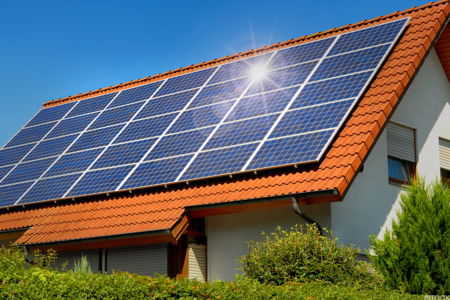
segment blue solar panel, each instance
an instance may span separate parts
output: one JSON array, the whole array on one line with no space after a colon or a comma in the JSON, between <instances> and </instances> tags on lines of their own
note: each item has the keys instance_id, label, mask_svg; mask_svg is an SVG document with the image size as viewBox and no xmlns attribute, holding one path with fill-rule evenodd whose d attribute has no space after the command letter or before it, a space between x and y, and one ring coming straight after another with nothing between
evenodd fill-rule
<instances>
[{"instance_id":1,"label":"blue solar panel","mask_svg":"<svg viewBox=\"0 0 450 300\"><path fill-rule=\"evenodd\" d=\"M313 60L320 59L325 53L332 43L334 41L335 37L325 39L308 43L278 51L273 58L268 66L268 69L274 69L297 64Z\"/></svg>"},{"instance_id":2,"label":"blue solar panel","mask_svg":"<svg viewBox=\"0 0 450 300\"><path fill-rule=\"evenodd\" d=\"M161 135L164 131L175 118L179 114L175 113L176 114L163 115L163 116L131 122L115 141L115 143L119 143L153 137Z\"/></svg>"},{"instance_id":3,"label":"blue solar panel","mask_svg":"<svg viewBox=\"0 0 450 300\"><path fill-rule=\"evenodd\" d=\"M318 106L292 111L287 112L276 126L269 138L273 138L278 137L292 135L325 129L337 127L354 102L353 100L346 100L348 101L335 102Z\"/></svg>"},{"instance_id":4,"label":"blue solar panel","mask_svg":"<svg viewBox=\"0 0 450 300\"><path fill-rule=\"evenodd\" d=\"M206 145L205 150L247 143L255 141L262 140L279 116L279 114L272 115L230 123L222 125L220 127Z\"/></svg>"},{"instance_id":5,"label":"blue solar panel","mask_svg":"<svg viewBox=\"0 0 450 300\"><path fill-rule=\"evenodd\" d=\"M25 128L21 129L17 135L5 145L5 147L9 147L16 146L29 143L36 142L42 139L56 124L56 122L51 122L53 123L47 123L42 125L34 126L36 127Z\"/></svg>"},{"instance_id":6,"label":"blue solar panel","mask_svg":"<svg viewBox=\"0 0 450 300\"><path fill-rule=\"evenodd\" d=\"M47 139L60 136L67 135L74 133L81 132L86 129L91 122L97 115L97 112L92 114L84 115L85 116L75 117L71 118L62 120L46 137Z\"/></svg>"},{"instance_id":7,"label":"blue solar panel","mask_svg":"<svg viewBox=\"0 0 450 300\"><path fill-rule=\"evenodd\" d=\"M248 86L249 86L250 80L249 78L242 78L236 80L230 81L209 86L206 86L196 97L189 107L189 108L193 108L216 103L228 100L239 98Z\"/></svg>"},{"instance_id":8,"label":"blue solar panel","mask_svg":"<svg viewBox=\"0 0 450 300\"><path fill-rule=\"evenodd\" d=\"M113 102L110 106L110 108L119 106L133 103L149 99L162 83L161 81L140 86L122 91Z\"/></svg>"},{"instance_id":9,"label":"blue solar panel","mask_svg":"<svg viewBox=\"0 0 450 300\"><path fill-rule=\"evenodd\" d=\"M50 166L56 159L55 156L54 158L50 158L36 161L19 164L0 184L0 185L4 185L16 183L38 179Z\"/></svg>"},{"instance_id":10,"label":"blue solar panel","mask_svg":"<svg viewBox=\"0 0 450 300\"><path fill-rule=\"evenodd\" d=\"M89 130L100 128L116 124L127 122L132 118L141 107L144 103L133 104L119 107L120 108L109 109L104 111L89 128Z\"/></svg>"},{"instance_id":11,"label":"blue solar panel","mask_svg":"<svg viewBox=\"0 0 450 300\"><path fill-rule=\"evenodd\" d=\"M325 59L315 72L310 81L322 80L327 78L345 75L352 73L374 69L379 64L381 59L386 53L390 45L384 45L359 51L332 57Z\"/></svg>"},{"instance_id":12,"label":"blue solar panel","mask_svg":"<svg viewBox=\"0 0 450 300\"><path fill-rule=\"evenodd\" d=\"M228 112L232 106L236 101L230 101L208 106L207 106L191 110L185 111L169 130L169 133L173 133L204 127L206 126L218 124Z\"/></svg>"},{"instance_id":13,"label":"blue solar panel","mask_svg":"<svg viewBox=\"0 0 450 300\"><path fill-rule=\"evenodd\" d=\"M268 93L256 95L244 98L242 98L227 118L226 121L240 120L241 119L263 115L278 112L283 111L292 98L293 98L299 87L295 87L293 88L289 88L284 90L280 90Z\"/></svg>"},{"instance_id":14,"label":"blue solar panel","mask_svg":"<svg viewBox=\"0 0 450 300\"><path fill-rule=\"evenodd\" d=\"M42 109L27 123L26 127L37 125L44 123L45 123L58 120L64 117L64 116L76 103L77 102L73 102L65 104L64 104L51 107Z\"/></svg>"},{"instance_id":15,"label":"blue solar panel","mask_svg":"<svg viewBox=\"0 0 450 300\"><path fill-rule=\"evenodd\" d=\"M185 154L191 153L197 151L212 132L214 128L206 128L182 133L168 136L164 136L147 157L146 161Z\"/></svg>"},{"instance_id":16,"label":"blue solar panel","mask_svg":"<svg viewBox=\"0 0 450 300\"><path fill-rule=\"evenodd\" d=\"M352 32L341 36L333 48L328 55L334 55L359 49L374 46L385 43L389 43L394 41L402 27L407 23L407 18L376 26L365 29Z\"/></svg>"},{"instance_id":17,"label":"blue solar panel","mask_svg":"<svg viewBox=\"0 0 450 300\"><path fill-rule=\"evenodd\" d=\"M97 111L103 110L111 101L116 95L118 93L110 93L112 94L107 94L100 96L83 100L79 100L79 102L77 106L73 109L72 110L67 117L71 117L83 114L85 114Z\"/></svg>"},{"instance_id":18,"label":"blue solar panel","mask_svg":"<svg viewBox=\"0 0 450 300\"><path fill-rule=\"evenodd\" d=\"M187 180L205 177L208 177L225 174L239 172L250 157L258 145L258 143L243 145L200 153L198 156L186 171L180 180Z\"/></svg>"},{"instance_id":19,"label":"blue solar panel","mask_svg":"<svg viewBox=\"0 0 450 300\"><path fill-rule=\"evenodd\" d=\"M99 148L93 150L78 152L61 156L61 158L46 172L45 177L49 177L67 174L83 171L87 169L94 161L103 150L103 148Z\"/></svg>"},{"instance_id":20,"label":"blue solar panel","mask_svg":"<svg viewBox=\"0 0 450 300\"><path fill-rule=\"evenodd\" d=\"M246 169L249 170L273 167L283 165L287 165L313 161L317 161L321 152L326 144L330 139L334 131L331 130L296 136L266 141Z\"/></svg>"},{"instance_id":21,"label":"blue solar panel","mask_svg":"<svg viewBox=\"0 0 450 300\"><path fill-rule=\"evenodd\" d=\"M72 135L50 140L43 141L36 146L30 154L28 154L24 161L29 161L47 157L59 155L65 151L75 139L76 139L77 135Z\"/></svg>"},{"instance_id":22,"label":"blue solar panel","mask_svg":"<svg viewBox=\"0 0 450 300\"><path fill-rule=\"evenodd\" d=\"M268 72L266 76L260 80L254 82L247 92L246 96L255 94L274 90L297 85L302 84L317 64L317 60L313 62L307 63L299 65L276 70Z\"/></svg>"},{"instance_id":23,"label":"blue solar panel","mask_svg":"<svg viewBox=\"0 0 450 300\"><path fill-rule=\"evenodd\" d=\"M304 87L290 107L290 109L293 109L311 105L316 105L328 102L345 99L356 98L372 75L372 72L363 72L365 73L360 73L343 77L308 84Z\"/></svg>"},{"instance_id":24,"label":"blue solar panel","mask_svg":"<svg viewBox=\"0 0 450 300\"><path fill-rule=\"evenodd\" d=\"M193 97L198 90L199 89L193 90L180 93L158 98L155 98L148 102L147 104L137 116L136 120L173 112L182 110L186 105Z\"/></svg>"},{"instance_id":25,"label":"blue solar panel","mask_svg":"<svg viewBox=\"0 0 450 300\"><path fill-rule=\"evenodd\" d=\"M128 179L122 187L122 189L130 189L139 187L155 185L167 183L174 182L177 177L183 169L189 162L193 155L187 155L167 159L154 161L141 164L135 171Z\"/></svg>"},{"instance_id":26,"label":"blue solar panel","mask_svg":"<svg viewBox=\"0 0 450 300\"><path fill-rule=\"evenodd\" d=\"M404 19L271 52L113 93L43 109L0 151L0 196L0 205L13 205L22 195L24 203L127 189L221 175L249 170L318 161L333 137L374 75L377 67L398 38L408 19ZM262 79L251 75L255 68L265 66L268 71Z\"/></svg>"},{"instance_id":27,"label":"blue solar panel","mask_svg":"<svg viewBox=\"0 0 450 300\"><path fill-rule=\"evenodd\" d=\"M125 125L118 125L114 126L105 128L86 132L82 134L80 138L72 145L68 152L73 152L93 148L104 146L108 145L115 137L118 133L123 127Z\"/></svg>"},{"instance_id":28,"label":"blue solar panel","mask_svg":"<svg viewBox=\"0 0 450 300\"><path fill-rule=\"evenodd\" d=\"M23 197L18 204L23 204L35 202L55 199L62 198L66 192L75 182L82 174L67 175L69 176L56 177L39 180Z\"/></svg>"},{"instance_id":29,"label":"blue solar panel","mask_svg":"<svg viewBox=\"0 0 450 300\"><path fill-rule=\"evenodd\" d=\"M4 149L0 149L0 166L4 166L18 163L35 145L36 144L30 144L26 145L17 147Z\"/></svg>"},{"instance_id":30,"label":"blue solar panel","mask_svg":"<svg viewBox=\"0 0 450 300\"><path fill-rule=\"evenodd\" d=\"M32 182L26 182L28 183L23 183L19 184L0 187L0 206L4 207L14 205L16 201L20 199L21 195L28 190L28 188L34 183Z\"/></svg>"},{"instance_id":31,"label":"blue solar panel","mask_svg":"<svg viewBox=\"0 0 450 300\"><path fill-rule=\"evenodd\" d=\"M174 93L189 89L197 88L205 84L205 83L212 75L216 68L210 68L187 74L171 78L168 79L166 83L162 86L155 96L160 96Z\"/></svg>"},{"instance_id":32,"label":"blue solar panel","mask_svg":"<svg viewBox=\"0 0 450 300\"><path fill-rule=\"evenodd\" d=\"M98 169L107 167L123 165L127 164L136 163L143 157L152 146L155 143L156 139L150 139L137 142L134 142L112 146L111 146L106 150L96 162L91 169Z\"/></svg>"},{"instance_id":33,"label":"blue solar panel","mask_svg":"<svg viewBox=\"0 0 450 300\"><path fill-rule=\"evenodd\" d=\"M251 72L252 66L257 65L261 65L266 64L272 53L267 53L269 54L265 54L241 60L227 64L221 65L219 69L214 76L209 82L208 84L212 84L230 80L242 77L250 76Z\"/></svg>"},{"instance_id":34,"label":"blue solar panel","mask_svg":"<svg viewBox=\"0 0 450 300\"><path fill-rule=\"evenodd\" d=\"M113 191L133 168L133 166L126 166L120 167L93 171L87 172L83 178L74 186L67 196L70 197L100 193L105 192Z\"/></svg>"}]
</instances>

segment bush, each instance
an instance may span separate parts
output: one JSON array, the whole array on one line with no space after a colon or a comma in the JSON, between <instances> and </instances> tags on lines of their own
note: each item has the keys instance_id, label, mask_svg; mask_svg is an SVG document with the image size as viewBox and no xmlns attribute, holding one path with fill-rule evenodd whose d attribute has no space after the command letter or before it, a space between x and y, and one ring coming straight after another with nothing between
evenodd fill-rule
<instances>
[{"instance_id":1,"label":"bush","mask_svg":"<svg viewBox=\"0 0 450 300\"><path fill-rule=\"evenodd\" d=\"M419 178L401 194L400 206L401 210L397 212L397 221L392 222L392 230L385 231L383 240L378 240L373 234L370 238L374 255L370 257L376 267L384 276L388 285L393 288L415 294L436 294L441 295L450 294L450 191L437 180L426 188L424 178Z\"/></svg>"},{"instance_id":2,"label":"bush","mask_svg":"<svg viewBox=\"0 0 450 300\"><path fill-rule=\"evenodd\" d=\"M350 246L338 246L337 239L321 236L316 227L308 224L305 231L302 226L293 227L290 232L277 228L278 232L272 234L272 238L265 234L265 242L248 242L250 252L237 260L241 265L240 269L249 277L257 280L262 283L279 285L289 282L303 282L320 281L326 284L341 284L351 286L363 285L367 289L382 287L383 283L382 277L371 269L370 265L356 259L358 250Z\"/></svg>"}]
</instances>

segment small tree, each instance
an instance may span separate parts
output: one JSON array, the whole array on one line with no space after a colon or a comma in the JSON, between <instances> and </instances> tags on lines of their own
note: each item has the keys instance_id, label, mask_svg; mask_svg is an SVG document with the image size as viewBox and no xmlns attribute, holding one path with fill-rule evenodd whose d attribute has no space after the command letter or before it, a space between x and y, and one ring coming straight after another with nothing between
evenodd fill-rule
<instances>
[{"instance_id":1,"label":"small tree","mask_svg":"<svg viewBox=\"0 0 450 300\"><path fill-rule=\"evenodd\" d=\"M279 285L290 281L295 282L303 282L318 281L329 284L342 284L350 286L361 285L368 289L381 287L383 283L382 277L371 269L367 263L360 261L356 258L359 249L348 246L339 245L336 238L330 238L320 235L316 227L308 224L306 230L301 226L296 226L289 231L284 231L278 228L278 232L272 234L272 238L265 234L265 242L248 242L249 253L237 260L243 265L239 268L249 277L257 280L262 283Z\"/></svg>"},{"instance_id":2,"label":"small tree","mask_svg":"<svg viewBox=\"0 0 450 300\"><path fill-rule=\"evenodd\" d=\"M401 194L400 206L401 210L397 212L397 221L393 221L391 230L385 231L383 240L379 240L372 234L370 240L375 255L369 255L375 266L384 276L389 287L416 294L437 294L442 295L450 293L450 194L448 189L437 180L427 187L423 178L419 178Z\"/></svg>"},{"instance_id":3,"label":"small tree","mask_svg":"<svg viewBox=\"0 0 450 300\"><path fill-rule=\"evenodd\" d=\"M82 255L82 257L77 261L78 260L74 260L74 267L73 271L76 273L84 273L89 274L87 273L92 273L90 265L88 259L87 261L87 256Z\"/></svg>"}]
</instances>

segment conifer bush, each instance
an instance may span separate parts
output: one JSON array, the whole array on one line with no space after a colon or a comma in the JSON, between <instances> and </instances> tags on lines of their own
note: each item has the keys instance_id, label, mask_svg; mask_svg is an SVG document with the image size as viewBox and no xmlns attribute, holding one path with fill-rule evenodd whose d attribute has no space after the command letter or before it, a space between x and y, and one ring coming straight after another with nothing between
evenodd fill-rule
<instances>
[{"instance_id":1,"label":"conifer bush","mask_svg":"<svg viewBox=\"0 0 450 300\"><path fill-rule=\"evenodd\" d=\"M361 285L365 288L369 289L383 286L383 278L366 263L357 259L358 248L338 244L337 238L321 236L315 226L308 224L305 229L301 226L295 226L289 231L285 231L280 228L270 236L263 233L265 237L265 242L248 242L249 253L237 260L241 265L240 269L249 277L257 280L262 283L279 285L289 282L307 282L318 281L324 284L340 284L350 286Z\"/></svg>"},{"instance_id":2,"label":"conifer bush","mask_svg":"<svg viewBox=\"0 0 450 300\"><path fill-rule=\"evenodd\" d=\"M401 210L397 211L397 219L392 222L392 230L385 231L383 240L377 239L373 234L370 238L374 255L369 255L377 270L383 274L389 287L414 294L450 295L450 192L448 188L443 186L437 179L427 187L424 178L420 178L412 182L400 196L400 204Z\"/></svg>"}]
</instances>

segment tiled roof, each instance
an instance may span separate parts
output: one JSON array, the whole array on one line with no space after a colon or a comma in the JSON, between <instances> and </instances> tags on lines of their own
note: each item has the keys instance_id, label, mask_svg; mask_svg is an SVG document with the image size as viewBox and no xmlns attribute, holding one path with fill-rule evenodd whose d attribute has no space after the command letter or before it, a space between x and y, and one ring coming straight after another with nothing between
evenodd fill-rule
<instances>
[{"instance_id":1,"label":"tiled roof","mask_svg":"<svg viewBox=\"0 0 450 300\"><path fill-rule=\"evenodd\" d=\"M337 201L344 196L380 134L418 70L421 64L443 29L450 11L449 0L447 0L411 9L321 33L274 45L174 71L121 85L76 96L49 102L46 106L77 100L150 82L253 55L363 28L409 16L411 20L400 40L354 111L344 126L321 162L302 166L298 168L284 168L238 176L204 180L185 185L151 188L144 190L102 197L98 196L85 199L81 201L34 205L30 208L4 210L0 211L0 230L31 227L18 242L29 244L36 244L60 241L74 240L151 231L174 228L185 212L185 206L242 201L248 199L263 198L336 189L339 194L335 197L322 197L311 198L310 202ZM437 49L441 59L450 48L443 44L441 50ZM450 36L445 34L446 42Z\"/></svg>"}]
</instances>

